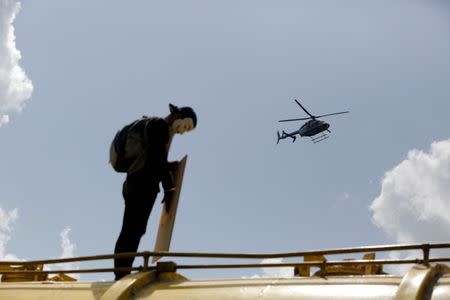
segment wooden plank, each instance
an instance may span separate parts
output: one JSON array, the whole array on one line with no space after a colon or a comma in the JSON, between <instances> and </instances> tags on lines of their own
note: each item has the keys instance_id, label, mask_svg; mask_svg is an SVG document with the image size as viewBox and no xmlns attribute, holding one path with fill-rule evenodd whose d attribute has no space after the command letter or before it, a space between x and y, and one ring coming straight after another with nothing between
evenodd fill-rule
<instances>
[{"instance_id":1,"label":"wooden plank","mask_svg":"<svg viewBox=\"0 0 450 300\"><path fill-rule=\"evenodd\" d=\"M164 199L164 201L170 201L170 208L167 212L165 205L163 206L158 229L157 237L155 242L154 251L169 251L177 210L180 195L181 191L184 173L185 168L187 160L187 155L185 155L179 163L175 170L172 171L174 182L176 189L172 195L171 199ZM152 262L154 263L162 257L153 257Z\"/></svg>"}]
</instances>

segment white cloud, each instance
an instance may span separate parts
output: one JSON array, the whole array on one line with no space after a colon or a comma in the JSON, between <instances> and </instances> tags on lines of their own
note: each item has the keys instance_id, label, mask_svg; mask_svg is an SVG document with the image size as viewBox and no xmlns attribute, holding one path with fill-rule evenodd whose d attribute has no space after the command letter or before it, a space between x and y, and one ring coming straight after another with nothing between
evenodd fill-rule
<instances>
[{"instance_id":1,"label":"white cloud","mask_svg":"<svg viewBox=\"0 0 450 300\"><path fill-rule=\"evenodd\" d=\"M71 241L69 237L69 232L70 234L71 228L66 226L60 234L61 240L61 245L62 251L61 258L67 258L74 257L74 251L76 247Z\"/></svg>"},{"instance_id":2,"label":"white cloud","mask_svg":"<svg viewBox=\"0 0 450 300\"><path fill-rule=\"evenodd\" d=\"M16 222L18 218L18 209L16 208L8 212L4 210L0 206L0 261L21 261L24 259L19 259L16 255L6 252L6 247L8 242L11 238L11 234L13 227ZM69 258L74 257L76 246L70 239L69 234L71 230L67 225L60 233L60 243L62 252L59 258ZM59 264L49 265L44 266L44 270L63 270L74 269L78 270L79 268L78 263L67 263L63 264ZM76 274L71 276L79 280L80 277Z\"/></svg>"},{"instance_id":3,"label":"white cloud","mask_svg":"<svg viewBox=\"0 0 450 300\"><path fill-rule=\"evenodd\" d=\"M13 23L17 14L21 7L19 2L15 0L1 0L0 3L0 126L8 122L10 117L5 113L14 112L19 112L23 109L25 101L30 98L33 90L32 83L18 63L21 58L21 53L16 47L14 29Z\"/></svg>"},{"instance_id":4,"label":"white cloud","mask_svg":"<svg viewBox=\"0 0 450 300\"><path fill-rule=\"evenodd\" d=\"M262 268L261 271L256 274L249 277L243 277L246 278L292 278L294 275L294 268L292 267L265 267L267 268ZM284 259L280 258L276 258L272 259L263 259L260 264L275 264L282 263Z\"/></svg>"},{"instance_id":5,"label":"white cloud","mask_svg":"<svg viewBox=\"0 0 450 300\"><path fill-rule=\"evenodd\" d=\"M60 243L62 252L59 258L69 258L74 257L76 246L70 239L69 235L71 228L67 226L60 232ZM57 264L45 266L44 270L68 270L79 269L79 263L60 263L62 264ZM78 281L81 277L77 274L68 274L68 275L77 279Z\"/></svg>"},{"instance_id":6,"label":"white cloud","mask_svg":"<svg viewBox=\"0 0 450 300\"><path fill-rule=\"evenodd\" d=\"M450 238L450 139L432 143L429 153L415 149L408 152L407 158L385 174L381 184L381 193L373 202L370 207L373 222L398 243L433 243L448 242Z\"/></svg>"},{"instance_id":7,"label":"white cloud","mask_svg":"<svg viewBox=\"0 0 450 300\"><path fill-rule=\"evenodd\" d=\"M9 121L9 116L7 115L0 115L0 128L3 124L7 124Z\"/></svg>"},{"instance_id":8,"label":"white cloud","mask_svg":"<svg viewBox=\"0 0 450 300\"><path fill-rule=\"evenodd\" d=\"M18 209L16 208L8 212L7 212L0 207L0 260L19 260L14 254L6 253L6 246L11 237L12 227L16 221L18 217Z\"/></svg>"}]
</instances>

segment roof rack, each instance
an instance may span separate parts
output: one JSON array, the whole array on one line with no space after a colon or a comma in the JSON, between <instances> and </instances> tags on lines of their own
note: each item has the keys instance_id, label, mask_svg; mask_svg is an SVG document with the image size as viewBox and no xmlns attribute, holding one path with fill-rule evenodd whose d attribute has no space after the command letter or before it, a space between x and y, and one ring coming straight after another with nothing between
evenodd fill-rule
<instances>
[{"instance_id":1,"label":"roof rack","mask_svg":"<svg viewBox=\"0 0 450 300\"><path fill-rule=\"evenodd\" d=\"M253 253L216 253L184 252L154 252L146 251L142 252L113 254L55 259L28 261L0 261L0 275L21 275L25 276L57 274L61 277L65 274L98 273L120 271L147 271L154 270L163 272L174 271L181 269L215 269L248 268L293 267L297 268L306 267L319 267L323 275L328 268L334 266L374 266L409 264L421 264L427 266L431 263L444 262L450 262L450 257L430 257L430 251L437 249L450 249L450 243L441 243L439 244L414 244L370 246L296 252L259 254ZM235 259L258 259L303 257L305 261L301 262L271 263L223 264L191 264L178 265L173 262L160 262L155 265L149 265L149 258L154 256L167 257L202 258ZM130 257L143 257L143 263L140 267L122 268L73 269L69 270L44 270L43 265L104 260ZM360 260L327 260L323 257L313 261L311 258L327 255L336 255L357 253L399 251L408 251L410 250L420 250L422 254L421 258L409 259L370 259L376 256L368 256Z\"/></svg>"}]
</instances>

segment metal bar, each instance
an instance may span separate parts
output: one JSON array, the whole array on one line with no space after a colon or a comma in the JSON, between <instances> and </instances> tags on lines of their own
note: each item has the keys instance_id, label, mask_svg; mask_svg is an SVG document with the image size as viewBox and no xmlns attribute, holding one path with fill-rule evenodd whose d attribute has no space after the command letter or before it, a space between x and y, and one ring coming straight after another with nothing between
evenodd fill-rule
<instances>
[{"instance_id":1,"label":"metal bar","mask_svg":"<svg viewBox=\"0 0 450 300\"><path fill-rule=\"evenodd\" d=\"M325 274L326 273L327 261L325 257L320 266L320 268L321 274Z\"/></svg>"},{"instance_id":2,"label":"metal bar","mask_svg":"<svg viewBox=\"0 0 450 300\"><path fill-rule=\"evenodd\" d=\"M66 274L73 273L101 273L118 271L121 272L135 271L139 271L143 268L139 267L133 267L131 268L106 268L78 270L73 269L69 270L49 270L45 271L29 270L0 270L0 274L4 275L5 274L57 274L62 273ZM148 269L157 269L154 267L152 267Z\"/></svg>"},{"instance_id":3,"label":"metal bar","mask_svg":"<svg viewBox=\"0 0 450 300\"><path fill-rule=\"evenodd\" d=\"M423 256L424 264L425 266L429 266L430 247L429 246L431 245L427 244L424 244L422 249L423 251Z\"/></svg>"},{"instance_id":4,"label":"metal bar","mask_svg":"<svg viewBox=\"0 0 450 300\"><path fill-rule=\"evenodd\" d=\"M168 257L189 257L196 258L194 257L213 258L225 258L248 259L257 259L278 258L301 257L309 255L331 255L355 253L374 252L392 251L409 250L421 250L424 244L412 244L410 245L398 245L376 246L368 246L349 248L345 248L322 250L318 250L299 252L278 253L266 254L220 253L193 253L173 252L153 253L153 255L160 255ZM450 248L450 243L445 244L431 244L429 249L444 248Z\"/></svg>"},{"instance_id":5,"label":"metal bar","mask_svg":"<svg viewBox=\"0 0 450 300\"><path fill-rule=\"evenodd\" d=\"M312 139L313 143L317 143L324 140L328 138L328 136L324 136L326 137L316 138L317 139Z\"/></svg>"},{"instance_id":6,"label":"metal bar","mask_svg":"<svg viewBox=\"0 0 450 300\"><path fill-rule=\"evenodd\" d=\"M64 263L77 262L90 261L120 258L139 257L145 255L147 252L140 252L136 253L132 252L133 253L126 253L112 254L92 256L87 256L57 259L38 260L32 261L0 261L0 265L20 265L41 264L49 264Z\"/></svg>"},{"instance_id":7,"label":"metal bar","mask_svg":"<svg viewBox=\"0 0 450 300\"><path fill-rule=\"evenodd\" d=\"M59 259L40 260L32 261L0 261L0 265L19 265L42 264L49 264L75 262L89 261L109 259L119 258L153 256L178 257L203 258L215 258L238 259L258 259L279 258L302 257L309 255L331 255L357 253L372 252L397 251L412 250L421 250L425 247L429 247L429 249L435 249L450 248L450 243L444 243L440 244L418 244L396 245L372 246L368 246L348 248L344 248L321 250L317 250L297 252L258 254L252 253L210 253L188 252L149 252L151 251L132 253L125 253L104 255L92 256L78 257Z\"/></svg>"},{"instance_id":8,"label":"metal bar","mask_svg":"<svg viewBox=\"0 0 450 300\"><path fill-rule=\"evenodd\" d=\"M143 266L142 270L145 271L149 270L148 269L149 257L150 256L148 253L142 257L144 258Z\"/></svg>"},{"instance_id":9,"label":"metal bar","mask_svg":"<svg viewBox=\"0 0 450 300\"><path fill-rule=\"evenodd\" d=\"M319 136L315 136L310 138L313 140L313 141L322 139L323 138L327 138L329 137L328 134L322 134Z\"/></svg>"},{"instance_id":10,"label":"metal bar","mask_svg":"<svg viewBox=\"0 0 450 300\"><path fill-rule=\"evenodd\" d=\"M314 140L313 141L314 145L316 143L318 143L324 140L328 139L328 136L324 137L322 139Z\"/></svg>"},{"instance_id":11,"label":"metal bar","mask_svg":"<svg viewBox=\"0 0 450 300\"><path fill-rule=\"evenodd\" d=\"M441 262L450 262L450 258L446 257L448 258L432 258L428 260L430 263Z\"/></svg>"},{"instance_id":12,"label":"metal bar","mask_svg":"<svg viewBox=\"0 0 450 300\"><path fill-rule=\"evenodd\" d=\"M260 268L283 267L289 267L306 266L323 268L324 266L343 265L371 265L404 264L423 264L425 260L419 259L386 259L382 260L351 260L321 261L298 262L292 263L250 264L220 264L198 265L177 265L175 269L218 269L241 268ZM91 273L102 272L125 271L143 271L143 267L135 267L131 268L115 268L97 269L75 270L60 270L44 271L22 270L0 270L0 274L45 274L68 273ZM429 260L429 262L450 262L450 258L434 258ZM156 266L151 266L146 269L149 270L156 270Z\"/></svg>"},{"instance_id":13,"label":"metal bar","mask_svg":"<svg viewBox=\"0 0 450 300\"><path fill-rule=\"evenodd\" d=\"M176 269L217 269L240 268L259 268L282 267L293 267L300 266L319 267L323 267L324 263L323 261L317 261L315 262L284 263L266 264L222 264L200 265L178 265ZM325 263L327 266L340 265L370 265L393 264L415 264L422 263L424 260L414 259L409 259L407 260L373 260L369 261L365 260L345 261L329 261Z\"/></svg>"}]
</instances>

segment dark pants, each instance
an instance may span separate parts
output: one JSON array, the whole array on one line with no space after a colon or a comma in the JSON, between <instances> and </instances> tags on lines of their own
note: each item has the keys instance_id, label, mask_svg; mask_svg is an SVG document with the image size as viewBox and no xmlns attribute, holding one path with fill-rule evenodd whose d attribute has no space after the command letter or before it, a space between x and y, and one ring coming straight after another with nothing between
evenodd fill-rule
<instances>
[{"instance_id":1,"label":"dark pants","mask_svg":"<svg viewBox=\"0 0 450 300\"><path fill-rule=\"evenodd\" d=\"M125 202L125 208L121 232L116 243L114 253L133 252L137 252L140 240L145 233L149 216L151 212L156 198L159 191L159 182L152 180L155 177L144 170L128 175L124 183L122 192ZM121 258L114 260L114 268L125 267L131 267L135 258ZM116 281L131 272L115 272Z\"/></svg>"}]
</instances>

